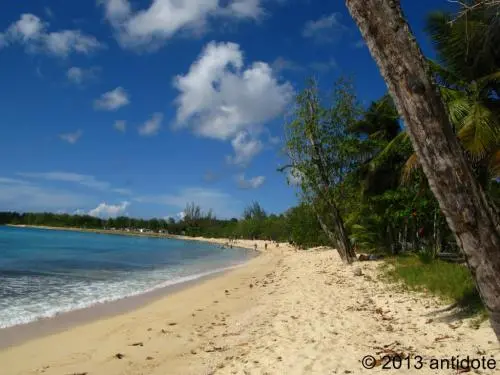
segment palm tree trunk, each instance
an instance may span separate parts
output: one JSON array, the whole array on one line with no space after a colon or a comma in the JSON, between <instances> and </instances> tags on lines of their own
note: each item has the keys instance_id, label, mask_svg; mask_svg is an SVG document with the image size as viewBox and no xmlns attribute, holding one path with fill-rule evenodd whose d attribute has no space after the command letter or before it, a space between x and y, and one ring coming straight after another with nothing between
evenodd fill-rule
<instances>
[{"instance_id":1,"label":"palm tree trunk","mask_svg":"<svg viewBox=\"0 0 500 375\"><path fill-rule=\"evenodd\" d=\"M500 229L498 212L487 200L484 193L475 179L452 130L448 115L439 93L429 73L427 64L403 15L399 0L346 0L346 5L357 24L373 56L405 122L413 146L429 182L430 187L436 197L449 225L465 255L470 270L475 280L486 308L489 312L492 326L500 342Z\"/></svg>"}]
</instances>

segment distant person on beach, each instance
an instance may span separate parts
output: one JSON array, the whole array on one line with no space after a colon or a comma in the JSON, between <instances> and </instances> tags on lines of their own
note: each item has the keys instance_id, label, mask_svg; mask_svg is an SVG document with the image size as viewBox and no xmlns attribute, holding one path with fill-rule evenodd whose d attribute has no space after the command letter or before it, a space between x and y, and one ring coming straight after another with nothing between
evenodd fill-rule
<instances>
[{"instance_id":1,"label":"distant person on beach","mask_svg":"<svg viewBox=\"0 0 500 375\"><path fill-rule=\"evenodd\" d=\"M255 250L257 250L257 244L256 243L254 244Z\"/></svg>"},{"instance_id":2,"label":"distant person on beach","mask_svg":"<svg viewBox=\"0 0 500 375\"><path fill-rule=\"evenodd\" d=\"M267 246L268 246L266 242L265 244L265 250L267 250Z\"/></svg>"}]
</instances>

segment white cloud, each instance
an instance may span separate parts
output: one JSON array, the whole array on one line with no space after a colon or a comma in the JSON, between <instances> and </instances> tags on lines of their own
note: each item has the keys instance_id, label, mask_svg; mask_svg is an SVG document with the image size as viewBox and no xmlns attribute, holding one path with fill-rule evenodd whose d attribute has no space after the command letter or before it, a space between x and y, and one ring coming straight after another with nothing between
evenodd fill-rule
<instances>
[{"instance_id":1,"label":"white cloud","mask_svg":"<svg viewBox=\"0 0 500 375\"><path fill-rule=\"evenodd\" d=\"M99 204L97 207L89 211L88 214L92 216L104 218L115 217L124 214L126 209L130 204L130 202L125 201L121 203L116 205L109 204L109 205L104 202Z\"/></svg>"},{"instance_id":2,"label":"white cloud","mask_svg":"<svg viewBox=\"0 0 500 375\"><path fill-rule=\"evenodd\" d=\"M303 37L307 38L311 38L320 43L324 43L333 42L339 39L342 34L349 30L346 26L342 24L341 19L341 13L332 13L332 14L323 16L317 20L311 20L307 22L304 26L302 33Z\"/></svg>"},{"instance_id":3,"label":"white cloud","mask_svg":"<svg viewBox=\"0 0 500 375\"><path fill-rule=\"evenodd\" d=\"M209 17L222 17L239 19L243 18L256 19L265 13L260 4L262 0L228 0L225 7L220 0L153 0L149 8L134 12L128 0L99 0L105 11L105 16L114 29L117 39L121 46L127 48L135 48L143 46L156 47L160 45L166 40L183 31L194 31L198 33L205 30Z\"/></svg>"},{"instance_id":4,"label":"white cloud","mask_svg":"<svg viewBox=\"0 0 500 375\"><path fill-rule=\"evenodd\" d=\"M116 130L122 132L123 134L126 130L126 121L122 120L116 120L113 126Z\"/></svg>"},{"instance_id":5,"label":"white cloud","mask_svg":"<svg viewBox=\"0 0 500 375\"><path fill-rule=\"evenodd\" d=\"M72 67L68 69L67 74L66 74L68 79L72 82L77 84L81 84L83 81L83 75L84 77L83 69L81 68L76 67Z\"/></svg>"},{"instance_id":6,"label":"white cloud","mask_svg":"<svg viewBox=\"0 0 500 375\"><path fill-rule=\"evenodd\" d=\"M96 99L94 102L94 107L95 109L111 111L115 111L124 106L128 105L131 102L125 89L121 87L118 87L114 89L101 95L100 99Z\"/></svg>"},{"instance_id":7,"label":"white cloud","mask_svg":"<svg viewBox=\"0 0 500 375\"><path fill-rule=\"evenodd\" d=\"M83 131L79 130L75 131L77 132L69 133L64 133L59 135L60 139L71 144L75 144L80 138L83 134Z\"/></svg>"},{"instance_id":8,"label":"white cloud","mask_svg":"<svg viewBox=\"0 0 500 375\"><path fill-rule=\"evenodd\" d=\"M294 92L290 82L280 84L273 75L272 70L268 64L261 62L256 62L246 69L243 69L243 54L238 44L232 43L219 43L211 42L205 47L197 61L192 64L188 72L185 76L180 75L175 78L174 85L181 92L176 101L178 106L177 115L177 126L191 126L198 134L208 137L225 140L233 137L241 131L250 128L256 129L282 113L286 106L291 101Z\"/></svg>"},{"instance_id":9,"label":"white cloud","mask_svg":"<svg viewBox=\"0 0 500 375\"><path fill-rule=\"evenodd\" d=\"M0 178L0 206L3 210L22 211L54 211L68 209L73 209L86 205L93 204L93 199L88 196L58 189L42 187L23 180L8 178Z\"/></svg>"},{"instance_id":10,"label":"white cloud","mask_svg":"<svg viewBox=\"0 0 500 375\"><path fill-rule=\"evenodd\" d=\"M184 219L186 215L184 211L182 211L178 213L177 212L176 216L179 220L183 220Z\"/></svg>"},{"instance_id":11,"label":"white cloud","mask_svg":"<svg viewBox=\"0 0 500 375\"><path fill-rule=\"evenodd\" d=\"M17 175L25 178L38 179L50 181L55 181L75 183L93 189L101 191L110 191L115 192L121 194L128 195L132 192L126 189L117 188L113 188L109 182L101 181L97 179L93 176L69 172L61 172L55 171L53 172L23 172L17 173Z\"/></svg>"},{"instance_id":12,"label":"white cloud","mask_svg":"<svg viewBox=\"0 0 500 375\"><path fill-rule=\"evenodd\" d=\"M175 194L163 194L138 197L135 200L142 203L149 203L157 205L164 205L172 208L171 212L175 209L184 209L188 203L193 202L201 207L204 212L208 212L211 208L218 217L232 217L239 216L243 208L242 202L235 199L230 195L216 189L202 188L194 188L187 188L182 190Z\"/></svg>"},{"instance_id":13,"label":"white cloud","mask_svg":"<svg viewBox=\"0 0 500 375\"><path fill-rule=\"evenodd\" d=\"M254 189L258 188L264 184L265 180L265 176L257 176L249 179L245 179L245 175L242 173L238 175L237 174L236 179L239 187L243 189Z\"/></svg>"},{"instance_id":14,"label":"white cloud","mask_svg":"<svg viewBox=\"0 0 500 375\"><path fill-rule=\"evenodd\" d=\"M236 136L231 142L235 155L233 156L229 156L225 159L227 159L228 163L243 166L247 166L253 158L261 152L263 148L263 144L260 140L252 138L250 134L246 131L242 131L236 135Z\"/></svg>"},{"instance_id":15,"label":"white cloud","mask_svg":"<svg viewBox=\"0 0 500 375\"><path fill-rule=\"evenodd\" d=\"M220 9L220 13L230 16L238 18L246 18L257 19L265 14L265 12L261 5L261 0L234 0L230 1L226 9Z\"/></svg>"},{"instance_id":16,"label":"white cloud","mask_svg":"<svg viewBox=\"0 0 500 375\"><path fill-rule=\"evenodd\" d=\"M152 136L158 134L159 131L161 127L161 125L163 118L163 114L161 113L154 113L151 118L138 128L138 131L141 136Z\"/></svg>"},{"instance_id":17,"label":"white cloud","mask_svg":"<svg viewBox=\"0 0 500 375\"><path fill-rule=\"evenodd\" d=\"M72 83L77 85L81 85L88 81L94 80L97 76L97 72L100 70L96 67L88 68L88 69L77 67L72 67L67 70L66 75L68 80Z\"/></svg>"},{"instance_id":18,"label":"white cloud","mask_svg":"<svg viewBox=\"0 0 500 375\"><path fill-rule=\"evenodd\" d=\"M292 101L294 94L293 86L288 82L281 83L276 79L270 66L263 62L255 62L248 67L244 69L243 54L238 44L232 43L219 43L211 42L205 47L197 60L191 66L187 74L177 76L174 81L174 85L180 93L176 99L177 108L176 127L181 128L189 127L197 134L206 137L222 140L233 140L233 146L237 152L236 159L240 149L244 149L242 155L252 156L262 148L261 142L254 139L264 130L264 125L284 112L287 105Z\"/></svg>"},{"instance_id":19,"label":"white cloud","mask_svg":"<svg viewBox=\"0 0 500 375\"><path fill-rule=\"evenodd\" d=\"M72 53L88 54L104 47L95 37L83 33L79 30L63 30L55 32L48 32L47 30L49 23L43 21L38 17L32 14L27 13L21 15L20 19L9 26L4 33L0 34L0 47L5 47L9 45L18 44L25 46L26 50L31 53L41 52L60 57L66 57Z\"/></svg>"}]
</instances>

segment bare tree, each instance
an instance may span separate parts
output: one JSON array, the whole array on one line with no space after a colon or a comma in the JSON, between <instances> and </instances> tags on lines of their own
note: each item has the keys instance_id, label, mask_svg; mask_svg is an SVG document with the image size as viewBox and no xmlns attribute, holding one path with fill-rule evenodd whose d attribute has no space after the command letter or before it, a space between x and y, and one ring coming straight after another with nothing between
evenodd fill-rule
<instances>
[{"instance_id":1,"label":"bare tree","mask_svg":"<svg viewBox=\"0 0 500 375\"><path fill-rule=\"evenodd\" d=\"M494 206L490 204L474 177L455 136L446 110L437 88L432 79L428 65L405 19L398 0L345 0L346 5L357 24L376 62L405 123L414 148L429 182L430 187L436 197L449 225L466 257L468 265L490 317L493 328L500 342L500 229L498 212Z\"/></svg>"}]
</instances>

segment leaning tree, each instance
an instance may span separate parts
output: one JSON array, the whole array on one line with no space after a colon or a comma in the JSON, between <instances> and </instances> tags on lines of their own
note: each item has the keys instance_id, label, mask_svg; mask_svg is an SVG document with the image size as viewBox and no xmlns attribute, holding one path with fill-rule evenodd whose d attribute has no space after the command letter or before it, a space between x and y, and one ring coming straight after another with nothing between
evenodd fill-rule
<instances>
[{"instance_id":1,"label":"leaning tree","mask_svg":"<svg viewBox=\"0 0 500 375\"><path fill-rule=\"evenodd\" d=\"M405 122L410 139L432 190L464 254L486 308L490 314L491 324L500 342L500 233L499 216L495 207L490 203L476 180L453 131L446 108L430 73L429 65L423 55L404 17L399 0L345 0L348 9L359 28L373 57L377 64L401 115Z\"/></svg>"}]
</instances>

